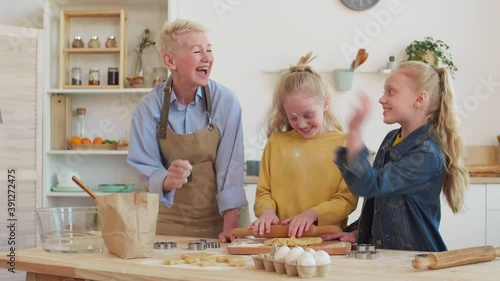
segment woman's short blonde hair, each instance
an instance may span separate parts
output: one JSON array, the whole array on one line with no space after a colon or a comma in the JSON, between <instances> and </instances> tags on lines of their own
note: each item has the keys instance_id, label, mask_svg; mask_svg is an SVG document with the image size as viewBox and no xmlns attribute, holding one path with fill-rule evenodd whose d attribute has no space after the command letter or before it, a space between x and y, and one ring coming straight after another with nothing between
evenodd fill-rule
<instances>
[{"instance_id":1,"label":"woman's short blonde hair","mask_svg":"<svg viewBox=\"0 0 500 281\"><path fill-rule=\"evenodd\" d=\"M156 46L160 54L171 53L177 50L181 45L180 36L186 33L195 31L204 32L208 31L202 25L194 21L189 20L185 19L178 19L172 22L166 21L163 28L162 32L158 33L156 41Z\"/></svg>"}]
</instances>

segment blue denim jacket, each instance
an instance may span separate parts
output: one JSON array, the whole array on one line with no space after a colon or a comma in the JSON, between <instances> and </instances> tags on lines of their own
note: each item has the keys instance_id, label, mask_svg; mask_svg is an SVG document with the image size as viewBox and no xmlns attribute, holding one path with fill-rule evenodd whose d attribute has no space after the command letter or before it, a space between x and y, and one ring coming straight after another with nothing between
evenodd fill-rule
<instances>
[{"instance_id":1,"label":"blue denim jacket","mask_svg":"<svg viewBox=\"0 0 500 281\"><path fill-rule=\"evenodd\" d=\"M378 248L423 251L443 251L448 250L438 230L441 216L440 203L440 195L445 173L444 157L439 144L433 135L430 124L426 124L413 132L397 145L392 146L396 136L400 133L400 129L391 131L385 138L375 158L372 169L368 160L369 150L365 147L352 162L347 163L346 156L347 151L344 146L338 150L335 162L338 166L349 188L354 195L366 197L363 206L358 226L358 243L374 243Z\"/></svg>"}]
</instances>

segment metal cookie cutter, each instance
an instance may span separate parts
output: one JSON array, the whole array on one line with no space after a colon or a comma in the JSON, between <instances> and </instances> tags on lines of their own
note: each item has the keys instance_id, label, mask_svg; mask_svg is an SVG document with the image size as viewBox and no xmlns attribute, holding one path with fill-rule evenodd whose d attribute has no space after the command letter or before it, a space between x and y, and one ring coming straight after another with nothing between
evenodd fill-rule
<instances>
[{"instance_id":1,"label":"metal cookie cutter","mask_svg":"<svg viewBox=\"0 0 500 281\"><path fill-rule=\"evenodd\" d=\"M188 243L188 250L193 250L202 251L206 250L207 246L207 244L206 243L194 242L190 242L192 243Z\"/></svg>"},{"instance_id":2,"label":"metal cookie cutter","mask_svg":"<svg viewBox=\"0 0 500 281\"><path fill-rule=\"evenodd\" d=\"M177 244L176 242L172 242L168 241L170 242L155 242L153 246L154 249L170 249L177 248Z\"/></svg>"},{"instance_id":3,"label":"metal cookie cutter","mask_svg":"<svg viewBox=\"0 0 500 281\"><path fill-rule=\"evenodd\" d=\"M375 246L370 244L354 244L352 249L349 253L349 258L354 258L366 260L367 259L373 260L374 259L378 259L382 256L379 250L378 249L377 251Z\"/></svg>"}]
</instances>

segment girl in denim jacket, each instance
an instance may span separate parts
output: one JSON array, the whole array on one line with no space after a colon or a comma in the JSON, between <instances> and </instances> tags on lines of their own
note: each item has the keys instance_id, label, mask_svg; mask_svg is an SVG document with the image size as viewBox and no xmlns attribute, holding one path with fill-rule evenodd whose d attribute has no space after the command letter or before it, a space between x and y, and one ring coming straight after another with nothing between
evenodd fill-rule
<instances>
[{"instance_id":1,"label":"girl in denim jacket","mask_svg":"<svg viewBox=\"0 0 500 281\"><path fill-rule=\"evenodd\" d=\"M310 54L301 58L297 66L292 66L287 73L283 74L275 89L272 106L269 114L267 131L268 139L262 158L254 208L257 219L248 227L259 233L269 232L270 226L278 223L288 225L288 236L301 236L304 231L308 231L312 224L323 225L336 225L344 229L347 225L347 217L356 207L358 199L349 190L339 170L331 160L331 156L337 148L345 145L347 137L341 130L340 124L329 109L329 85L322 77L308 65Z\"/></svg>"},{"instance_id":2,"label":"girl in denim jacket","mask_svg":"<svg viewBox=\"0 0 500 281\"><path fill-rule=\"evenodd\" d=\"M368 160L369 152L362 142L360 126L367 114L370 102L366 96L361 97L362 104L350 122L347 147L339 148L335 162L341 171L349 188L354 194L365 198L361 215L358 221L349 227L353 232L345 232L324 236L325 240L338 239L346 241L375 244L378 248L425 251L443 251L448 250L438 230L441 216L440 193L443 192L452 211L456 213L462 208L464 192L468 182L468 175L462 156L463 145L457 131L457 125L453 105L453 96L446 68L435 69L422 62L408 61L400 64L387 79L384 86L384 95L378 100L383 108L383 121L388 124L398 123L402 127L388 133L378 151L372 168Z\"/></svg>"}]
</instances>

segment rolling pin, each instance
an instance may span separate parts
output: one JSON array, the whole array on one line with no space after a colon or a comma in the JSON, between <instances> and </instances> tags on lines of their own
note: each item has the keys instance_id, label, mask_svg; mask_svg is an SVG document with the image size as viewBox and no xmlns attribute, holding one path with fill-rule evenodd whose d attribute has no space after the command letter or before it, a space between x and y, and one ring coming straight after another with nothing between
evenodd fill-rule
<instances>
[{"instance_id":1,"label":"rolling pin","mask_svg":"<svg viewBox=\"0 0 500 281\"><path fill-rule=\"evenodd\" d=\"M500 256L500 248L495 248L492 246L482 246L480 247L476 247L454 250L441 252L437 252L426 254L416 255L415 258L412 262L412 266L416 269L439 269L457 266L477 263L491 261Z\"/></svg>"},{"instance_id":2,"label":"rolling pin","mask_svg":"<svg viewBox=\"0 0 500 281\"><path fill-rule=\"evenodd\" d=\"M265 233L262 235L255 233L252 229L244 228L235 228L231 231L231 235L235 237L239 237L252 236L260 238L281 238L288 237L288 225L272 225L270 233ZM312 225L307 232L303 232L302 237L317 237L321 236L325 234L333 234L339 232L340 230L339 226L332 225L318 226Z\"/></svg>"}]
</instances>

